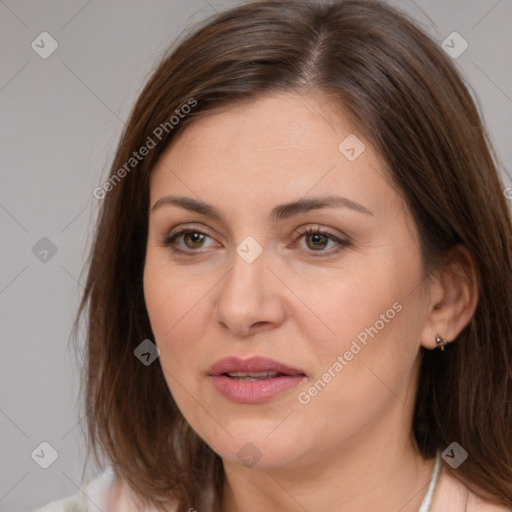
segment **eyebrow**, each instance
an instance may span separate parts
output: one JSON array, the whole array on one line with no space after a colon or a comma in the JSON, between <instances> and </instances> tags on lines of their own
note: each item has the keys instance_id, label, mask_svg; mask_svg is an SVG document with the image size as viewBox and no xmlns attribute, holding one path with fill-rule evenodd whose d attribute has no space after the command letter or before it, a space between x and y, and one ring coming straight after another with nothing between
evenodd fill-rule
<instances>
[{"instance_id":1,"label":"eyebrow","mask_svg":"<svg viewBox=\"0 0 512 512\"><path fill-rule=\"evenodd\" d=\"M283 220L313 210L328 208L337 208L344 207L364 214L373 215L371 211L361 204L349 199L343 197L330 195L329 196L307 199L301 199L274 207L270 214L271 220L276 221ZM224 217L220 211L215 207L204 202L193 198L176 196L165 196L156 201L151 210L153 212L161 207L173 205L205 216L212 217L224 222Z\"/></svg>"}]
</instances>

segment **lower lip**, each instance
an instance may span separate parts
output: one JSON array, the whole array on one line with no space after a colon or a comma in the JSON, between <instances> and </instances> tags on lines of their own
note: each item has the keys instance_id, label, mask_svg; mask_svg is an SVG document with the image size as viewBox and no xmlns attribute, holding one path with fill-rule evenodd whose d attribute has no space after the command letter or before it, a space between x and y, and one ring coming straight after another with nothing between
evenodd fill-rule
<instances>
[{"instance_id":1,"label":"lower lip","mask_svg":"<svg viewBox=\"0 0 512 512\"><path fill-rule=\"evenodd\" d=\"M236 403L252 404L265 402L277 395L296 387L305 377L305 375L283 376L272 378L253 381L241 381L222 375L212 377L214 385L219 393L229 400Z\"/></svg>"}]
</instances>

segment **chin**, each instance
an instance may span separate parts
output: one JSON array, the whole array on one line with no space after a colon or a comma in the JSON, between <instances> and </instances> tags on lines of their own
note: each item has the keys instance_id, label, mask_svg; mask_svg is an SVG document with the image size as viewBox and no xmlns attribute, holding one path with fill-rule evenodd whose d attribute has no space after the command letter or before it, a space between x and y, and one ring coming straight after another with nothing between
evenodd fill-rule
<instances>
[{"instance_id":1,"label":"chin","mask_svg":"<svg viewBox=\"0 0 512 512\"><path fill-rule=\"evenodd\" d=\"M224 460L235 464L257 469L269 469L295 465L305 453L305 440L303 436L284 430L280 433L271 431L273 427L268 429L268 422L263 422L259 425L254 421L249 424L242 422L238 428L228 429L233 436L232 438L227 435L210 440L203 437L204 441Z\"/></svg>"}]
</instances>

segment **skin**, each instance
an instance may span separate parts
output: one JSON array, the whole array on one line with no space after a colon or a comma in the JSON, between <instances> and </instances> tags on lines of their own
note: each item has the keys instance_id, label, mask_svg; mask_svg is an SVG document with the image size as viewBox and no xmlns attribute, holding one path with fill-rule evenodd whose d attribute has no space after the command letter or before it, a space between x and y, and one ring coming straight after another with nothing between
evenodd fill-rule
<instances>
[{"instance_id":1,"label":"skin","mask_svg":"<svg viewBox=\"0 0 512 512\"><path fill-rule=\"evenodd\" d=\"M165 152L150 176L150 210L162 196L181 196L206 202L222 212L222 220L167 204L150 212L144 279L145 300L169 391L192 428L222 457L226 474L222 512L273 510L294 511L353 510L417 511L433 469L434 460L424 460L418 452L410 430L420 362L419 347L434 349L437 332L452 341L470 320L476 306L477 294L467 277L473 270L465 250L454 251L445 265L427 279L422 266L417 232L410 213L387 177L380 157L342 112L327 109L329 103L316 96L281 93L215 111L191 124ZM213 363L232 354L244 359L256 355L272 358L307 373L302 384L261 404L233 404L218 393L206 374ZM350 347L356 336L374 324L397 302L402 308L306 405L298 400ZM276 222L268 217L275 205L329 195L341 196L362 204L371 214L340 207L317 208ZM366 150L351 163L337 147L352 132L365 143ZM247 263L235 250L250 235L264 250L252 263ZM208 236L181 236L173 244L185 253L176 253L162 243L166 236L180 227L192 228ZM254 467L243 466L236 453L249 442L262 454ZM325 238L297 233L300 227L319 228L350 244L344 246Z\"/></svg>"}]
</instances>

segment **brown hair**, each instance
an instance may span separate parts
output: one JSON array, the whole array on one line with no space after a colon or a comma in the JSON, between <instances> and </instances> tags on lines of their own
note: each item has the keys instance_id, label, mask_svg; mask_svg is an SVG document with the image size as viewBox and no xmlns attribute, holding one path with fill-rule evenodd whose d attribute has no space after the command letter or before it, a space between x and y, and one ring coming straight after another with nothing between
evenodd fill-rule
<instances>
[{"instance_id":1,"label":"brown hair","mask_svg":"<svg viewBox=\"0 0 512 512\"><path fill-rule=\"evenodd\" d=\"M480 300L471 322L445 351L423 351L412 430L422 456L430 458L456 440L470 455L455 474L477 488L478 492L512 508L512 227L508 207L496 169L496 157L469 91L446 53L402 13L376 0L344 0L329 2L254 2L219 13L199 26L164 57L140 95L122 135L110 173L111 178L125 168L122 179L112 181L103 200L90 260L87 283L76 321L87 312L88 327L83 389L91 452L102 467L100 452L124 482L155 507L177 503L179 511L202 506L198 498L206 488L213 489L215 510L220 501L224 477L221 460L190 428L173 401L159 364L143 365L134 355L134 350L145 338L154 339L144 302L142 279L147 238L149 198L148 177L159 156L190 123L216 107L257 98L272 92L313 92L344 108L381 156L391 178L413 214L420 237L425 270L433 269L450 248L462 243L475 261ZM139 149L148 144L149 137L156 144L145 157L126 165ZM175 124L168 120L184 111L182 105L197 103ZM161 140L156 141L155 130L163 125Z\"/></svg>"}]
</instances>

